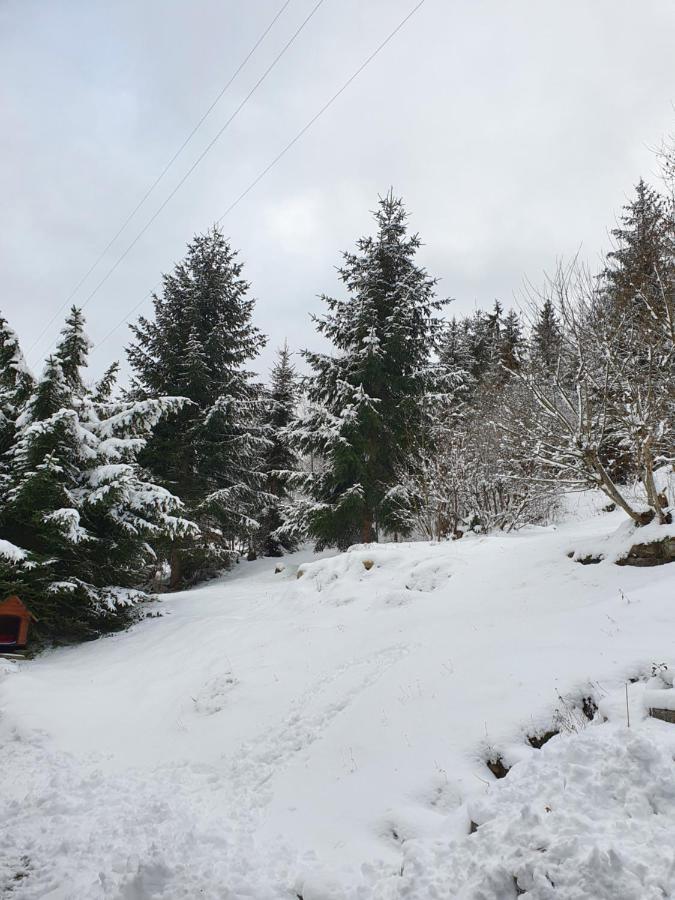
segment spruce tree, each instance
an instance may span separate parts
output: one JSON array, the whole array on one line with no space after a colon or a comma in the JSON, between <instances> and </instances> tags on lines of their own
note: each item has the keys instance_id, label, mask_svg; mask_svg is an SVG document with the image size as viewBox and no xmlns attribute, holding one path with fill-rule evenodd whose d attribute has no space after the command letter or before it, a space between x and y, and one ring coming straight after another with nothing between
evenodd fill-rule
<instances>
[{"instance_id":1,"label":"spruce tree","mask_svg":"<svg viewBox=\"0 0 675 900\"><path fill-rule=\"evenodd\" d=\"M21 350L17 336L9 326L5 318L0 314L0 454L5 453L13 444L16 417L18 412L33 386L33 378L27 366ZM2 462L0 462L0 475L2 472Z\"/></svg>"},{"instance_id":2,"label":"spruce tree","mask_svg":"<svg viewBox=\"0 0 675 900\"><path fill-rule=\"evenodd\" d=\"M522 364L523 344L523 338L521 322L515 310L510 310L503 320L498 346L498 356L500 368L500 378L502 382L508 381L510 374L518 370Z\"/></svg>"},{"instance_id":3,"label":"spruce tree","mask_svg":"<svg viewBox=\"0 0 675 900\"><path fill-rule=\"evenodd\" d=\"M460 397L467 400L483 387L491 390L509 380L509 373L520 365L524 347L521 321L513 309L504 316L502 305L496 300L491 312L477 310L470 316L458 321L454 319L446 327L440 349L440 360L449 372L462 373L461 384L454 386L453 399Z\"/></svg>"},{"instance_id":4,"label":"spruce tree","mask_svg":"<svg viewBox=\"0 0 675 900\"><path fill-rule=\"evenodd\" d=\"M243 265L220 231L215 227L206 234L197 236L188 246L186 257L163 280L163 294L154 296L154 320L141 317L132 330L135 338L127 352L134 374L131 393L133 397L181 396L190 401L159 425L142 458L155 477L183 500L188 514L201 528L200 543L178 542L171 550L172 587L177 587L218 571L227 565L235 551L250 547L259 524L257 517L264 504L263 458L267 444L261 419L262 391L245 365L255 357L266 341L251 321L255 301L249 295L249 285L242 276Z\"/></svg>"},{"instance_id":5,"label":"spruce tree","mask_svg":"<svg viewBox=\"0 0 675 900\"><path fill-rule=\"evenodd\" d=\"M289 522L290 507L292 503L291 484L295 480L300 467L299 455L294 445L292 427L295 420L298 395L298 380L288 347L286 343L279 349L271 374L271 384L266 400L267 413L265 417L266 433L269 443L264 455L264 471L266 475L266 490L269 497L260 518L260 526L256 541L261 553L266 556L280 556L285 552L291 552L297 548L298 541Z\"/></svg>"},{"instance_id":6,"label":"spruce tree","mask_svg":"<svg viewBox=\"0 0 675 900\"><path fill-rule=\"evenodd\" d=\"M439 350L439 357L442 364L449 372L462 372L465 378L470 377L475 361L470 342L470 320L466 318L459 320L454 316L444 329Z\"/></svg>"},{"instance_id":7,"label":"spruce tree","mask_svg":"<svg viewBox=\"0 0 675 900\"><path fill-rule=\"evenodd\" d=\"M96 384L93 391L93 401L99 403L104 403L109 401L115 388L119 371L119 363L116 361L110 365Z\"/></svg>"},{"instance_id":8,"label":"spruce tree","mask_svg":"<svg viewBox=\"0 0 675 900\"><path fill-rule=\"evenodd\" d=\"M84 331L84 318L81 310L73 305L66 319L64 328L61 333L60 340L56 350L56 356L66 383L74 393L83 394L84 388L81 373L81 369L86 366L90 342Z\"/></svg>"},{"instance_id":9,"label":"spruce tree","mask_svg":"<svg viewBox=\"0 0 675 900\"><path fill-rule=\"evenodd\" d=\"M607 264L601 275L600 300L608 314L621 320L621 327L624 331L633 324L651 331L653 326L651 308L664 289L672 288L669 278L673 263L673 222L666 201L641 179L635 189L635 198L625 207L618 227L611 232L616 246L607 255Z\"/></svg>"},{"instance_id":10,"label":"spruce tree","mask_svg":"<svg viewBox=\"0 0 675 900\"><path fill-rule=\"evenodd\" d=\"M40 620L38 628L44 638L65 639L92 637L125 624L156 559L155 547L192 527L179 516L180 500L146 479L136 459L158 418L181 403L167 398L142 402L98 403L81 379L88 346L80 310L72 309L56 349L17 416L14 442L5 455L8 475L3 481L0 508L0 539L19 549L28 563L17 567L4 557L0 561L0 590L17 592Z\"/></svg>"},{"instance_id":11,"label":"spruce tree","mask_svg":"<svg viewBox=\"0 0 675 900\"><path fill-rule=\"evenodd\" d=\"M476 385L480 385L486 377L494 369L494 349L493 345L494 329L494 324L483 310L476 310L467 322L467 330L468 348L472 362L470 373Z\"/></svg>"},{"instance_id":12,"label":"spruce tree","mask_svg":"<svg viewBox=\"0 0 675 900\"><path fill-rule=\"evenodd\" d=\"M372 542L381 531L396 531L402 528L396 497L397 472L405 458L416 451L425 421L425 397L438 389L437 372L431 361L440 339L441 321L433 315L444 303L435 297L436 282L414 259L421 244L418 235L408 235L403 201L390 193L380 200L376 213L377 234L359 239L356 253L345 252L339 275L349 295L343 299L323 297L329 312L316 320L318 331L334 344L334 354L303 352L314 373L308 384L309 411L298 429L302 449L322 459L320 469L307 480L314 503L308 514L308 529L319 545L344 548L355 541Z\"/></svg>"},{"instance_id":13,"label":"spruce tree","mask_svg":"<svg viewBox=\"0 0 675 900\"><path fill-rule=\"evenodd\" d=\"M606 334L605 341L620 349L622 377L611 389L611 400L615 414L610 416L602 459L614 478L621 482L643 469L642 451L635 451L635 441L627 437L623 419L625 411L631 408L631 421L635 427L644 416L644 407L657 396L663 396L665 405L672 394L674 356L672 352L673 324L675 317L675 222L672 204L640 180L636 187L634 199L624 208L619 227L612 232L616 247L607 255L607 264L601 275L597 295L590 311L590 326ZM665 424L671 416L665 406L661 412L664 424L652 448L665 459L671 454L669 431ZM599 345L595 351L597 368L602 371L605 357L605 348ZM634 396L635 385L642 385L643 399L638 400Z\"/></svg>"},{"instance_id":14,"label":"spruce tree","mask_svg":"<svg viewBox=\"0 0 675 900\"><path fill-rule=\"evenodd\" d=\"M548 375L553 374L557 367L562 345L562 332L552 299L546 296L537 311L530 338L530 356L534 365Z\"/></svg>"},{"instance_id":15,"label":"spruce tree","mask_svg":"<svg viewBox=\"0 0 675 900\"><path fill-rule=\"evenodd\" d=\"M469 380L476 389L486 383L493 384L502 380L503 375L500 371L502 353L501 350L504 321L502 306L496 299L491 313L479 309L463 320L465 355L468 366Z\"/></svg>"}]
</instances>

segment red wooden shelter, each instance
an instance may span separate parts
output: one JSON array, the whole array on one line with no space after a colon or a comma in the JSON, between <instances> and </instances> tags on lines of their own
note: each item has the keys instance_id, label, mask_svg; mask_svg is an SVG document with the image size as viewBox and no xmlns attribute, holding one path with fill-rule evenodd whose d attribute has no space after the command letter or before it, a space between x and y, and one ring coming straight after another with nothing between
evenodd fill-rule
<instances>
[{"instance_id":1,"label":"red wooden shelter","mask_svg":"<svg viewBox=\"0 0 675 900\"><path fill-rule=\"evenodd\" d=\"M26 648L30 623L36 619L17 595L13 595L0 602L0 652L10 652Z\"/></svg>"}]
</instances>

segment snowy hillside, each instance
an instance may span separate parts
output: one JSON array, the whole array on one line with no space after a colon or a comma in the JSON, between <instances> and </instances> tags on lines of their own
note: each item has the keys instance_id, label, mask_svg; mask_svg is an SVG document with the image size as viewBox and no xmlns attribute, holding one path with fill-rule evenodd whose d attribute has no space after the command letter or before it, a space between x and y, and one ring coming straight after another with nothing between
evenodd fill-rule
<instances>
[{"instance_id":1,"label":"snowy hillside","mask_svg":"<svg viewBox=\"0 0 675 900\"><path fill-rule=\"evenodd\" d=\"M615 532L623 515L596 511L587 501L556 527L442 543L368 545L337 556L288 556L277 574L274 559L241 564L229 576L191 591L168 596L151 609L160 613L124 633L18 664L0 662L0 750L4 783L0 796L0 895L22 899L293 898L308 900L423 898L657 898L675 891L673 836L675 832L675 726L645 718L643 696L652 664L675 662L675 565L649 569L577 564L566 554ZM539 750L527 742L552 730L563 732ZM486 761L514 768L498 781ZM625 682L637 678L629 687L630 730L626 729ZM667 688L670 669L647 686Z\"/></svg>"}]
</instances>

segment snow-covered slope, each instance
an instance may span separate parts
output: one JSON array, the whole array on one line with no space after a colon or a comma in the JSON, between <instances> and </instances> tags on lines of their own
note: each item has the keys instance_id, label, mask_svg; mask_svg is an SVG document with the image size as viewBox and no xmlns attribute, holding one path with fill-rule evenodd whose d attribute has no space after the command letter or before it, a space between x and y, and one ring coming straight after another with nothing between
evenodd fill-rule
<instances>
[{"instance_id":1,"label":"snow-covered slope","mask_svg":"<svg viewBox=\"0 0 675 900\"><path fill-rule=\"evenodd\" d=\"M675 781L669 767L670 725L642 719L641 683L631 687L632 729L626 730L620 701L625 681L674 658L675 566L636 570L606 563L582 567L566 554L617 529L621 514L595 514L586 505L561 526L441 544L371 545L333 557L296 554L277 575L274 560L243 563L224 579L165 599L155 607L162 615L102 641L46 654L31 662L4 665L0 675L0 887L16 898L295 898L506 898L526 889L529 897L658 897L648 878L675 886L663 835L675 836ZM598 700L611 722L586 726L578 706L586 696ZM661 859L652 872L636 874L631 866L648 865L650 853L629 849L656 840ZM553 727L571 732L536 750L526 740ZM622 847L629 876L619 883L606 874L620 864L606 854ZM484 761L499 757L514 770L497 782ZM623 795L636 807L632 823L615 827ZM576 800L588 794L599 811L589 818ZM542 874L548 865L559 879L557 888ZM622 890L604 894L596 877ZM575 879L583 859L591 876ZM602 764L609 756L616 764L602 775ZM550 855L532 846L546 840Z\"/></svg>"}]
</instances>

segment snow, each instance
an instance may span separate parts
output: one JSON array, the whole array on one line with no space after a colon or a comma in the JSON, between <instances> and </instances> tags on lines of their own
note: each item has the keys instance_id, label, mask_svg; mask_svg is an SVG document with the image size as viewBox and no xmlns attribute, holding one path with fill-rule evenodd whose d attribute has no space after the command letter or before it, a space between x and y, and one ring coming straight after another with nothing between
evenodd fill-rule
<instances>
[{"instance_id":1,"label":"snow","mask_svg":"<svg viewBox=\"0 0 675 900\"><path fill-rule=\"evenodd\" d=\"M672 754L675 742L662 733L652 734L649 729L637 731L618 725L593 726L569 739L555 738L516 767L470 809L478 828L474 835L457 839L441 837L431 841L412 841L403 848L402 875L381 881L373 894L374 900L400 898L422 900L433 896L515 898L518 892L528 898L591 898L597 900L657 900L675 891L675 851L671 843L675 832L675 777Z\"/></svg>"},{"instance_id":2,"label":"snow","mask_svg":"<svg viewBox=\"0 0 675 900\"><path fill-rule=\"evenodd\" d=\"M660 709L664 710L675 711L675 690L671 689L653 690L645 691L643 701L646 709Z\"/></svg>"},{"instance_id":3,"label":"snow","mask_svg":"<svg viewBox=\"0 0 675 900\"><path fill-rule=\"evenodd\" d=\"M0 557L13 563L19 563L26 559L28 555L25 550L4 539L0 539Z\"/></svg>"},{"instance_id":4,"label":"snow","mask_svg":"<svg viewBox=\"0 0 675 900\"><path fill-rule=\"evenodd\" d=\"M44 516L44 521L54 523L62 532L72 544L76 544L83 540L87 539L89 535L86 529L80 526L80 514L78 510L71 508L60 508Z\"/></svg>"},{"instance_id":5,"label":"snow","mask_svg":"<svg viewBox=\"0 0 675 900\"><path fill-rule=\"evenodd\" d=\"M0 788L0 889L11 883L13 898L149 900L197 897L260 900L409 900L458 897L503 900L525 889L527 898L649 899L675 892L675 726L646 717L649 698L672 690L675 565L649 569L577 564L566 553L582 544L607 542L623 521L622 513L599 513L599 499L589 494L569 501L563 524L507 535L467 536L457 542L360 545L341 555L301 553L283 559L241 563L226 577L153 604L153 615L128 631L0 669L0 758L11 762ZM582 698L595 697L600 713L589 725L579 710ZM501 758L512 771L499 781L485 767L487 758ZM562 731L537 751L526 739L553 729ZM626 727L626 682L640 677L629 689L630 729ZM649 677L664 662L671 678Z\"/></svg>"},{"instance_id":6,"label":"snow","mask_svg":"<svg viewBox=\"0 0 675 900\"><path fill-rule=\"evenodd\" d=\"M571 552L576 560L592 557L614 562L621 560L627 556L634 545L655 543L661 541L665 538L675 538L675 524L660 525L657 521L653 521L647 525L638 527L630 520L626 520L622 525L613 532L599 537L577 543Z\"/></svg>"}]
</instances>

